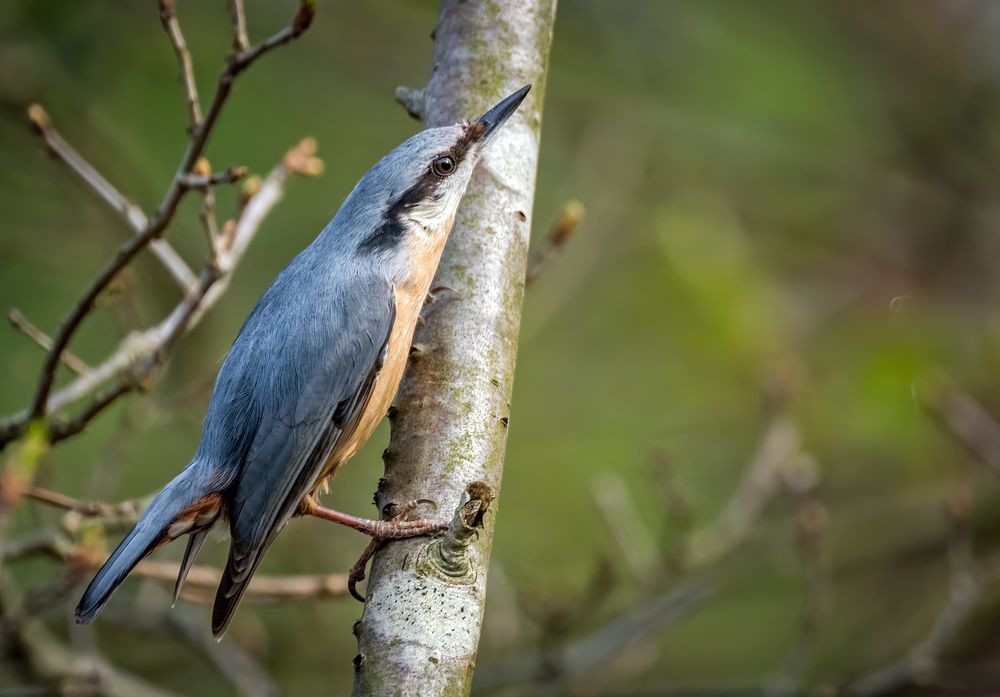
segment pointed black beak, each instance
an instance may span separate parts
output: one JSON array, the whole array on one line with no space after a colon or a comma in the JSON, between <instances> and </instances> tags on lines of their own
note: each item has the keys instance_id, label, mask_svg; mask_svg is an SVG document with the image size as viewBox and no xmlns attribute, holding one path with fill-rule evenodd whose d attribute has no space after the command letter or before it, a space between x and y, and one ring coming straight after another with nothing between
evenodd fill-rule
<instances>
[{"instance_id":1,"label":"pointed black beak","mask_svg":"<svg viewBox=\"0 0 1000 697\"><path fill-rule=\"evenodd\" d=\"M478 119L475 123L485 126L477 139L480 143L490 139L516 110L532 87L529 83L504 99Z\"/></svg>"}]
</instances>

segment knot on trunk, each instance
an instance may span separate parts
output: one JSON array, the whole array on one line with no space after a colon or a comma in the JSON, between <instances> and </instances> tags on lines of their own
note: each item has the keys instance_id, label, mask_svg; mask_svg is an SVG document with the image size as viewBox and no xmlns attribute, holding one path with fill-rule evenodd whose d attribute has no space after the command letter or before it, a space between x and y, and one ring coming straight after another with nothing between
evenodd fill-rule
<instances>
[{"instance_id":1,"label":"knot on trunk","mask_svg":"<svg viewBox=\"0 0 1000 697\"><path fill-rule=\"evenodd\" d=\"M470 546L478 536L478 532L483 526L485 516L495 498L495 493L490 486L480 481L474 481L467 486L449 527L442 537L433 540L415 550L414 568L419 575L431 576L452 584L461 585L474 583L478 572L469 556Z\"/></svg>"}]
</instances>

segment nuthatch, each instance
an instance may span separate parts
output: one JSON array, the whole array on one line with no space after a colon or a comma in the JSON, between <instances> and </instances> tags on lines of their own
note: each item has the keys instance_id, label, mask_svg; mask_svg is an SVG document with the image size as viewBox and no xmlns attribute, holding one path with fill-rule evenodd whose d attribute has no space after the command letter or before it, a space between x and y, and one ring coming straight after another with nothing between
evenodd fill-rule
<instances>
[{"instance_id":1,"label":"nuthatch","mask_svg":"<svg viewBox=\"0 0 1000 697\"><path fill-rule=\"evenodd\" d=\"M228 522L232 545L214 604L212 630L217 639L225 632L258 564L280 530L296 512L315 515L348 525L380 539L424 534L439 527L428 521L371 521L319 507L314 498L317 489L368 440L393 401L402 377L417 321L470 176L487 143L524 99L530 84L511 94L475 121L424 130L397 147L366 173L319 236L280 273L250 313L221 366L205 420L201 441L190 464L153 499L141 518L94 577L75 611L77 622L90 623L133 568L154 549L185 534L190 535L175 588L175 598L207 534L216 522Z\"/></svg>"}]
</instances>

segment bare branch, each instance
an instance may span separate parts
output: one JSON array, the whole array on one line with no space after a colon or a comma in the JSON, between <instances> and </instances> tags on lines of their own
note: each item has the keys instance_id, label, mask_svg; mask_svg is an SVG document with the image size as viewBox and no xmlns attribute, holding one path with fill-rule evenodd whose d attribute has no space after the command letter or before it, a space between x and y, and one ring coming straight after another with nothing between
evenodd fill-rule
<instances>
[{"instance_id":1,"label":"bare branch","mask_svg":"<svg viewBox=\"0 0 1000 697\"><path fill-rule=\"evenodd\" d=\"M103 611L102 619L126 630L141 633L144 637L153 632L169 637L189 647L193 655L199 658L208 658L214 665L220 675L230 682L239 694L245 697L273 697L281 694L273 679L248 651L243 650L236 641L217 642L204 630L200 616L192 612L184 612L185 608L165 608L160 605L137 602L130 607L112 604Z\"/></svg>"},{"instance_id":2,"label":"bare branch","mask_svg":"<svg viewBox=\"0 0 1000 697\"><path fill-rule=\"evenodd\" d=\"M297 38L309 27L314 15L315 8L313 0L303 0L292 24L265 41L243 52L231 56L220 76L214 97L201 125L193 131L191 141L181 161L174 178L157 211L141 232L122 245L89 286L61 326L43 365L34 397L28 413L30 419L39 419L49 414L48 399L53 385L55 370L61 355L83 320L92 309L98 296L136 254L161 235L172 218L187 188L181 178L190 172L202 153L231 90L235 78L258 58L274 48Z\"/></svg>"},{"instance_id":3,"label":"bare branch","mask_svg":"<svg viewBox=\"0 0 1000 697\"><path fill-rule=\"evenodd\" d=\"M265 604L288 599L314 599L346 597L348 593L348 579L346 574L305 574L275 576L255 575L247 591L247 601ZM50 532L25 538L4 551L4 560L24 559L33 556L45 556L85 570L99 569L109 556L90 547L74 543L66 535ZM193 602L208 603L213 602L223 571L212 567L195 565L190 568L181 596ZM152 580L172 589L176 581L180 567L179 563L144 560L131 573ZM108 504L100 504L102 517L106 513L115 513Z\"/></svg>"},{"instance_id":4,"label":"bare branch","mask_svg":"<svg viewBox=\"0 0 1000 697\"><path fill-rule=\"evenodd\" d=\"M647 598L601 625L596 629L551 651L541 655L532 650L498 660L492 665L483 666L477 675L476 688L484 693L538 681L549 687L564 687L553 690L551 694L564 694L566 685L593 677L598 673L606 671L608 663L628 648L661 632L668 626L683 619L709 599L714 589L702 584L695 584L668 591L656 597Z\"/></svg>"},{"instance_id":5,"label":"bare branch","mask_svg":"<svg viewBox=\"0 0 1000 697\"><path fill-rule=\"evenodd\" d=\"M139 235L146 229L149 223L147 216L139 207L124 196L74 149L53 126L49 115L40 105L35 104L28 108L28 116L36 132L44 141L49 151L62 161L102 200L113 210L122 217L134 234ZM178 285L184 290L190 288L196 281L194 274L184 261L167 241L155 238L149 245L151 251L163 265Z\"/></svg>"},{"instance_id":6,"label":"bare branch","mask_svg":"<svg viewBox=\"0 0 1000 697\"><path fill-rule=\"evenodd\" d=\"M228 0L228 8L233 27L233 33L234 37L233 46L235 52L245 51L249 46L249 40L247 32L243 0Z\"/></svg>"},{"instance_id":7,"label":"bare branch","mask_svg":"<svg viewBox=\"0 0 1000 697\"><path fill-rule=\"evenodd\" d=\"M314 575L277 576L255 575L246 592L245 600L252 603L268 604L290 599L318 599L347 597L347 574ZM213 602L221 579L222 570L195 564L190 570L181 595L190 601L205 604ZM163 584L172 589L180 569L178 563L144 561L137 566L133 573ZM102 559L94 568L104 563Z\"/></svg>"},{"instance_id":8,"label":"bare branch","mask_svg":"<svg viewBox=\"0 0 1000 697\"><path fill-rule=\"evenodd\" d=\"M5 563L29 558L48 557L57 561L63 561L71 552L73 545L61 529L49 528L32 531L18 537L6 539L0 552L0 559Z\"/></svg>"},{"instance_id":9,"label":"bare branch","mask_svg":"<svg viewBox=\"0 0 1000 697\"><path fill-rule=\"evenodd\" d=\"M128 500L117 504L113 504L97 501L82 501L58 492L37 486L31 486L25 493L26 497L51 506L76 513L85 517L93 517L114 520L121 520L136 521L146 505L144 500Z\"/></svg>"},{"instance_id":10,"label":"bare branch","mask_svg":"<svg viewBox=\"0 0 1000 697\"><path fill-rule=\"evenodd\" d=\"M666 569L659 549L654 538L642 521L625 483L619 474L607 470L592 480L591 495L612 538L633 575L641 583L647 583L654 579L666 577Z\"/></svg>"},{"instance_id":11,"label":"bare branch","mask_svg":"<svg viewBox=\"0 0 1000 697\"><path fill-rule=\"evenodd\" d=\"M228 70L233 78L265 53L297 38L311 25L315 15L315 0L300 0L300 7L291 25L281 30L262 42L243 51L238 52L231 56L228 65Z\"/></svg>"},{"instance_id":12,"label":"bare branch","mask_svg":"<svg viewBox=\"0 0 1000 697\"><path fill-rule=\"evenodd\" d=\"M570 240L585 217L586 211L584 205L579 201L574 199L567 202L553 224L548 234L538 250L529 260L525 280L526 284L529 285L535 282L551 258Z\"/></svg>"},{"instance_id":13,"label":"bare branch","mask_svg":"<svg viewBox=\"0 0 1000 697\"><path fill-rule=\"evenodd\" d=\"M77 415L69 419L53 419L49 426L49 443L56 443L81 433L89 423L95 417L120 397L132 391L138 383L126 375L113 385L102 391Z\"/></svg>"},{"instance_id":14,"label":"bare branch","mask_svg":"<svg viewBox=\"0 0 1000 697\"><path fill-rule=\"evenodd\" d=\"M940 668L940 658L952 644L978 604L986 587L1000 581L1000 556L977 564L972 554L969 521L971 510L971 493L966 489L952 494L945 503L945 514L950 526L950 538L948 553L950 576L947 601L941 609L926 636L902 659L884 668L874 671L858 680L847 688L847 693L853 697L878 697L895 693L903 688L928 683Z\"/></svg>"},{"instance_id":15,"label":"bare branch","mask_svg":"<svg viewBox=\"0 0 1000 697\"><path fill-rule=\"evenodd\" d=\"M245 205L238 221L234 224L231 238L220 249L214 264L206 269L197 283L168 316L155 326L129 335L105 361L49 397L46 412L54 413L83 399L109 381L118 378L117 383L101 394L77 417L67 422L52 424L52 437L58 440L77 434L98 414L120 396L138 388L153 369L164 361L173 345L181 335L195 327L207 311L213 307L228 287L230 277L267 216L282 198L286 181L292 173L322 171L322 162L315 157L316 141L308 137L291 149L261 183L257 192ZM30 420L28 412L21 412L0 423L0 445L18 437Z\"/></svg>"},{"instance_id":16,"label":"bare branch","mask_svg":"<svg viewBox=\"0 0 1000 697\"><path fill-rule=\"evenodd\" d=\"M831 584L825 551L828 517L826 509L818 500L808 499L800 503L796 518L798 547L805 584L805 595L804 606L798 634L787 651L778 675L771 683L767 692L776 697L795 694L801 691L800 684L809 657L815 645L823 622L829 611Z\"/></svg>"},{"instance_id":17,"label":"bare branch","mask_svg":"<svg viewBox=\"0 0 1000 697\"><path fill-rule=\"evenodd\" d=\"M190 188L202 188L237 182L245 176L248 169L244 166L228 167L225 171L206 175L201 175L191 174L182 176L181 181L184 186Z\"/></svg>"},{"instance_id":18,"label":"bare branch","mask_svg":"<svg viewBox=\"0 0 1000 697\"><path fill-rule=\"evenodd\" d=\"M83 656L73 652L43 626L40 622L30 620L11 627L9 632L3 637L4 649L17 651L24 656L25 664L43 685L59 686L61 694L82 693L101 694L107 697L169 697L170 694L136 677L122 671L96 655ZM4 574L0 579L0 615L5 617L20 605L20 599L11 579Z\"/></svg>"},{"instance_id":19,"label":"bare branch","mask_svg":"<svg viewBox=\"0 0 1000 697\"><path fill-rule=\"evenodd\" d=\"M723 556L745 538L767 504L781 487L783 471L787 465L799 452L800 436L796 427L786 415L780 414L774 418L764 433L757 452L748 464L739 485L714 523L693 533L685 546L681 562L685 568L702 567Z\"/></svg>"},{"instance_id":20,"label":"bare branch","mask_svg":"<svg viewBox=\"0 0 1000 697\"><path fill-rule=\"evenodd\" d=\"M926 387L918 392L922 404L938 423L974 456L980 462L995 475L1000 475L1000 425L986 410L983 406L970 395L946 378L939 378L928 383Z\"/></svg>"},{"instance_id":21,"label":"bare branch","mask_svg":"<svg viewBox=\"0 0 1000 697\"><path fill-rule=\"evenodd\" d=\"M11 308L8 312L8 320L13 327L32 340L42 348L46 350L51 349L52 339L23 315L17 308ZM77 374L82 375L90 371L91 367L73 353L67 350L62 355L62 362Z\"/></svg>"},{"instance_id":22,"label":"bare branch","mask_svg":"<svg viewBox=\"0 0 1000 697\"><path fill-rule=\"evenodd\" d=\"M188 109L191 134L200 126L203 120L190 51L188 49L174 11L175 5L175 0L159 0L159 6L161 22L168 35L179 65L182 83L184 87Z\"/></svg>"}]
</instances>

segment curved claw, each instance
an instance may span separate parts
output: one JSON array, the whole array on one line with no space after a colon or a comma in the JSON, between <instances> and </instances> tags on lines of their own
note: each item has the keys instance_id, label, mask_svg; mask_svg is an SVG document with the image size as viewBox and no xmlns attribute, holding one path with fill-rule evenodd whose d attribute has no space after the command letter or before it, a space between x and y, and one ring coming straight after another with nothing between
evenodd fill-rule
<instances>
[{"instance_id":1,"label":"curved claw","mask_svg":"<svg viewBox=\"0 0 1000 697\"><path fill-rule=\"evenodd\" d=\"M438 510L438 505L434 500L422 498L423 499L417 499L411 502L411 504L418 505L425 505L430 506L433 511Z\"/></svg>"},{"instance_id":2,"label":"curved claw","mask_svg":"<svg viewBox=\"0 0 1000 697\"><path fill-rule=\"evenodd\" d=\"M348 589L349 593L353 598L362 603L366 602L366 598L358 592L356 586L358 582L364 580L364 574L362 573L361 577L357 578L352 575L348 577Z\"/></svg>"},{"instance_id":3,"label":"curved claw","mask_svg":"<svg viewBox=\"0 0 1000 697\"><path fill-rule=\"evenodd\" d=\"M410 501L399 507L397 512L392 515L389 520L395 521L405 517L422 505L429 505L433 511L437 511L438 507L435 501L428 499L416 499Z\"/></svg>"},{"instance_id":4,"label":"curved claw","mask_svg":"<svg viewBox=\"0 0 1000 697\"><path fill-rule=\"evenodd\" d=\"M353 565L348 574L348 590L351 596L364 604L366 598L357 592L357 583L365 579L366 575L366 567L368 562L380 546L382 541L378 539L373 539L368 544L355 564Z\"/></svg>"}]
</instances>

